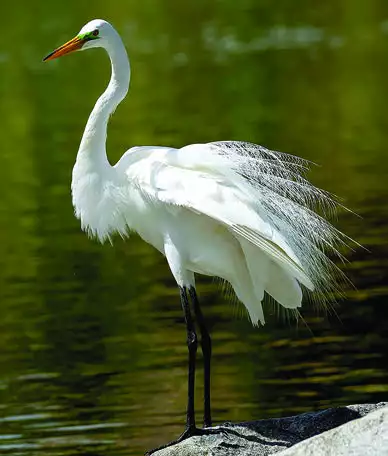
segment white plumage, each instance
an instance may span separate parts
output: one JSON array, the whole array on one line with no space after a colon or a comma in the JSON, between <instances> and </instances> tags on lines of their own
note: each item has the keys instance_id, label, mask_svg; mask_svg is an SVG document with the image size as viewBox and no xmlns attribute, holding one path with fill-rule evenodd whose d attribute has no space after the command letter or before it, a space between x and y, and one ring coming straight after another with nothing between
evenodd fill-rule
<instances>
[{"instance_id":1,"label":"white plumage","mask_svg":"<svg viewBox=\"0 0 388 456\"><path fill-rule=\"evenodd\" d=\"M46 61L75 50L96 47L105 47L111 60L112 74L108 87L96 103L86 125L73 171L72 194L75 212L85 231L103 241L118 233L124 237L132 230L164 254L179 288L186 326L189 357L188 368L188 395L185 432L177 439L162 448L196 435L218 433L220 429L208 429L212 424L210 394L211 340L195 289L195 273L219 277L230 283L237 297L245 306L254 325L265 322L263 301L267 294L285 308L294 310L301 306L303 292L312 292L318 301L325 302L328 292L337 289L338 271L326 253L340 254L336 247L347 239L317 213L330 214L337 206L330 195L310 184L303 176L308 167L308 162L296 157L273 151L254 144L230 141L191 145L178 149L166 147L135 147L127 151L114 167L109 164L105 149L108 118L127 93L130 77L129 61L121 38L110 24L101 20L94 20L85 25L76 37L47 56ZM204 430L196 427L194 400L197 342L196 323L200 331L204 370Z\"/></svg>"},{"instance_id":2,"label":"white plumage","mask_svg":"<svg viewBox=\"0 0 388 456\"><path fill-rule=\"evenodd\" d=\"M301 306L303 290L316 291L322 297L326 292L336 288L335 267L326 255L328 251L337 254L337 245L344 242L346 237L313 210L319 207L323 215L335 208L336 204L328 194L310 184L303 176L308 167L308 162L299 158L270 150L254 144L230 141L191 145L178 149L163 147L135 147L127 151L114 167L107 160L105 147L107 123L110 115L127 93L130 75L128 58L120 37L108 22L97 20L86 25L78 36L88 36L97 29L99 39L86 40L81 48L102 47L107 50L112 63L112 77L106 90L97 102L88 120L73 171L72 192L76 216L81 220L82 228L102 241L109 239L116 231L123 237L133 230L165 256L179 287L194 286L194 273L220 277L228 281L248 311L253 324L265 321L262 302L266 293L285 308L294 309Z\"/></svg>"}]
</instances>

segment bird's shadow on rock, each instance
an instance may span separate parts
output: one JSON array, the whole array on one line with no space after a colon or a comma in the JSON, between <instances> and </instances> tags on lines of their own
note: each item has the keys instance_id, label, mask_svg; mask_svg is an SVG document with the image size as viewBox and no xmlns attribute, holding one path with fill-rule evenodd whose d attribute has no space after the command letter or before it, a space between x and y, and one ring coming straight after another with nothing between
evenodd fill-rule
<instances>
[{"instance_id":1,"label":"bird's shadow on rock","mask_svg":"<svg viewBox=\"0 0 388 456\"><path fill-rule=\"evenodd\" d=\"M300 415L282 418L270 419L234 424L229 422L225 423L221 426L227 433L244 439L250 441L268 446L283 446L288 447L308 438L312 437L339 426L362 416L361 412L345 407L337 407L321 411L304 413ZM243 429L248 430L248 432L242 431Z\"/></svg>"}]
</instances>

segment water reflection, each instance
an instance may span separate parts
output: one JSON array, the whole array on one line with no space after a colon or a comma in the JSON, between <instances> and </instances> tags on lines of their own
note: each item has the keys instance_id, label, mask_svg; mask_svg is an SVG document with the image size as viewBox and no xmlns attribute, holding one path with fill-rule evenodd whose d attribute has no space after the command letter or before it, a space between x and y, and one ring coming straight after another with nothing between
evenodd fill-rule
<instances>
[{"instance_id":1,"label":"water reflection","mask_svg":"<svg viewBox=\"0 0 388 456\"><path fill-rule=\"evenodd\" d=\"M88 240L73 215L69 193L71 170L87 115L110 75L108 64L101 52L84 53L47 65L40 64L42 56L78 31L91 15L109 18L121 32L131 55L133 78L129 99L118 109L109 129L108 149L112 162L128 147L137 144L177 145L221 139L244 139L300 155L323 165L312 171L313 182L346 198L345 203L363 218L344 212L337 226L370 250L351 251L346 269L357 290L347 289L347 299L334 309L338 315L325 316L307 307L303 313L306 323L279 322L274 311L264 329L254 330L238 309L219 295L213 280L203 279L199 288L214 341L213 402L215 419L236 421L284 415L341 404L381 401L387 398L386 306L388 275L387 249L388 189L385 180L388 119L386 114L388 35L388 7L374 1L356 5L345 0L331 6L293 5L228 2L167 3L158 1L124 3L117 0L108 4L96 1L91 14L89 4L69 3L61 11L44 1L37 5L23 1L17 13L11 4L3 5L3 33L0 39L0 102L2 150L0 172L0 303L0 453L63 455L69 454L135 455L178 434L183 426L186 388L186 354L184 329L175 285L162 256L135 237L126 242L117 239L114 248ZM201 389L197 393L197 411L201 411Z\"/></svg>"}]
</instances>

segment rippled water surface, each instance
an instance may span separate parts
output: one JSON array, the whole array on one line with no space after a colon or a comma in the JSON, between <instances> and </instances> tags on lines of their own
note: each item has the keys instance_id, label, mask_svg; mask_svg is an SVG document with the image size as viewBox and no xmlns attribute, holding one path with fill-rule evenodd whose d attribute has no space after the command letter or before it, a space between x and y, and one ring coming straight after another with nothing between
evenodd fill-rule
<instances>
[{"instance_id":1,"label":"rippled water surface","mask_svg":"<svg viewBox=\"0 0 388 456\"><path fill-rule=\"evenodd\" d=\"M388 274L388 189L387 180L388 108L388 4L376 1L299 2L231 1L106 1L54 3L21 1L16 7L10 2L2 4L2 33L0 37L0 130L2 143L0 165L0 453L18 455L134 455L173 438L183 429L186 395L186 359L185 332L176 287L163 257L136 237L102 246L86 237L74 216L69 191L72 166L87 116L110 76L108 61L101 51L90 51L45 64L40 61L49 51L74 35L91 18L102 17L112 21L122 35L131 57L133 76L129 96L113 118L109 128L108 151L113 163L130 145L179 145L223 139L247 140L302 156L320 164L309 176L315 184L343 197L345 204L362 217L343 211L335 224L366 247L349 253L349 265L342 265L355 285L329 316L306 306L299 324L269 315L266 327L257 330L217 292L217 284L208 279L199 280L199 290L214 342L213 375L213 409L215 421L238 421L285 415L337 405L386 400L388 392L387 320ZM197 386L197 411L200 419L202 390Z\"/></svg>"}]
</instances>

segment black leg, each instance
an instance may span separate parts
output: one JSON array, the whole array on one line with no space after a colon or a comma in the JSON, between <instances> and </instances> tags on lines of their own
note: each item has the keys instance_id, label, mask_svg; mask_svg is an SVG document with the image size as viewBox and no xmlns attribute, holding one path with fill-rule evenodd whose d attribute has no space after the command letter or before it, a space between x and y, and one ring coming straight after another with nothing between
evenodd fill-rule
<instances>
[{"instance_id":1,"label":"black leg","mask_svg":"<svg viewBox=\"0 0 388 456\"><path fill-rule=\"evenodd\" d=\"M210 335L207 329L204 317L200 308L199 301L194 287L189 287L189 293L194 306L194 310L196 318L201 334L201 344L204 362L204 427L211 427L212 423L211 414L210 385L211 359L212 348Z\"/></svg>"},{"instance_id":2,"label":"black leg","mask_svg":"<svg viewBox=\"0 0 388 456\"><path fill-rule=\"evenodd\" d=\"M226 432L222 429L198 429L195 425L194 398L195 369L197 345L197 336L195 330L194 322L191 315L187 291L186 287L180 287L180 294L187 330L187 342L189 354L188 385L188 399L187 408L186 429L178 439L167 444L161 446L146 453L146 455L150 455L155 452L162 449L173 445L193 436L208 435L216 434ZM195 313L200 327L202 338L202 350L204 355L205 369L205 404L204 421L205 427L211 425L210 404L210 366L211 344L210 338L205 326L204 319L199 307L197 296L194 288L190 288L189 292L193 301Z\"/></svg>"},{"instance_id":3,"label":"black leg","mask_svg":"<svg viewBox=\"0 0 388 456\"><path fill-rule=\"evenodd\" d=\"M188 379L188 398L187 407L186 430L188 429L195 428L194 394L195 388L195 370L197 346L197 337L194 324L190 310L186 287L180 287L180 294L182 307L184 312L184 316L186 324L187 334L187 343L189 354Z\"/></svg>"}]
</instances>

